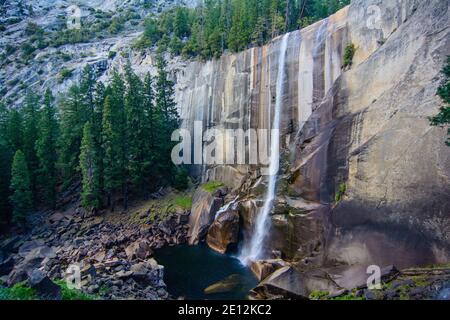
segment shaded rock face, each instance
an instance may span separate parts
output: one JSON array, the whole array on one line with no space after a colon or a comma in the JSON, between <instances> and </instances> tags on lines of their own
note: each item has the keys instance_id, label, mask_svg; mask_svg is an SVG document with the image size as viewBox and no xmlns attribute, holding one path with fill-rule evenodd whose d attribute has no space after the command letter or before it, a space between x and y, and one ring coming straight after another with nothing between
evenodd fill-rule
<instances>
[{"instance_id":1,"label":"shaded rock face","mask_svg":"<svg viewBox=\"0 0 450 320\"><path fill-rule=\"evenodd\" d=\"M220 214L220 215L214 222L209 229L207 236L206 241L209 247L218 252L223 254L226 253L230 246L237 244L239 239L239 213L236 211L228 211Z\"/></svg>"},{"instance_id":2,"label":"shaded rock face","mask_svg":"<svg viewBox=\"0 0 450 320\"><path fill-rule=\"evenodd\" d=\"M198 188L193 197L193 204L188 224L189 225L188 238L189 238L188 242L191 246L197 244L206 237L209 228L214 221L215 216L217 212L223 205L223 197L220 196L220 191L213 193L208 192L201 187Z\"/></svg>"},{"instance_id":3,"label":"shaded rock face","mask_svg":"<svg viewBox=\"0 0 450 320\"><path fill-rule=\"evenodd\" d=\"M62 297L61 288L56 284L49 279L43 272L38 269L34 269L29 275L28 282L31 288L35 289L38 295L41 299L48 300L60 300Z\"/></svg>"},{"instance_id":4,"label":"shaded rock face","mask_svg":"<svg viewBox=\"0 0 450 320\"><path fill-rule=\"evenodd\" d=\"M321 288L320 291L331 292L335 291L337 287L331 280L327 279L325 272L321 271L316 271L308 273L298 273L293 267L287 266L276 271L260 283L257 287L252 290L251 295L252 299L290 299L303 300L308 298L313 289Z\"/></svg>"},{"instance_id":5,"label":"shaded rock face","mask_svg":"<svg viewBox=\"0 0 450 320\"><path fill-rule=\"evenodd\" d=\"M272 226L265 243L265 251L280 250L286 259L292 259L310 267L340 264L360 264L395 265L400 268L421 264L447 262L450 258L450 150L444 145L446 130L430 127L428 118L437 112L441 103L435 94L439 81L439 74L450 48L449 38L448 1L354 0L351 5L325 20L289 35L285 67L277 65L280 48L280 38L261 48L254 48L238 54L227 54L215 61L189 63L175 74L177 85L176 96L185 128L192 129L195 121L201 121L204 128L216 127L230 129L269 128L273 117L277 70L283 67L286 73L283 94L280 182L277 195L291 200L288 204L275 205L272 215ZM260 189L266 179L260 175L260 165L236 165L227 171L219 165L199 168L198 172L208 179L223 178L226 171L226 183L243 197L239 208L244 241L248 241L265 195ZM350 42L356 47L352 68L342 70L343 51ZM369 9L372 5L380 9L380 17L374 17ZM335 197L343 184L346 190L337 204ZM225 149L233 147L225 143Z\"/></svg>"}]
</instances>

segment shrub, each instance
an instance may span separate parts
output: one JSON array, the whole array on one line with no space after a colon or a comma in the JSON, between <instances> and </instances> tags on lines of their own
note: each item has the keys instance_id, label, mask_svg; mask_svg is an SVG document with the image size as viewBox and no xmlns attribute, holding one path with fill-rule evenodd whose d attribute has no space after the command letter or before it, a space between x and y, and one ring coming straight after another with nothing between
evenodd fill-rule
<instances>
[{"instance_id":1,"label":"shrub","mask_svg":"<svg viewBox=\"0 0 450 320\"><path fill-rule=\"evenodd\" d=\"M343 64L343 68L347 68L352 66L353 62L353 58L356 51L356 48L354 44L353 43L348 45L345 48L344 55L343 60L344 58Z\"/></svg>"},{"instance_id":2,"label":"shrub","mask_svg":"<svg viewBox=\"0 0 450 320\"><path fill-rule=\"evenodd\" d=\"M178 168L174 178L173 186L178 190L182 191L187 189L189 185L189 181L188 174L187 170L184 168Z\"/></svg>"},{"instance_id":3,"label":"shrub","mask_svg":"<svg viewBox=\"0 0 450 320\"><path fill-rule=\"evenodd\" d=\"M9 288L4 287L0 287L0 300L36 300L37 298L37 294L35 290L29 287L26 283L27 282L22 282L14 285L13 287Z\"/></svg>"},{"instance_id":4,"label":"shrub","mask_svg":"<svg viewBox=\"0 0 450 320\"><path fill-rule=\"evenodd\" d=\"M60 72L60 77L59 79L61 83L72 76L73 70L65 68L63 68Z\"/></svg>"},{"instance_id":5,"label":"shrub","mask_svg":"<svg viewBox=\"0 0 450 320\"><path fill-rule=\"evenodd\" d=\"M221 182L215 181L211 181L206 183L201 186L203 190L204 190L210 193L214 193L215 192L219 189L225 185Z\"/></svg>"},{"instance_id":6,"label":"shrub","mask_svg":"<svg viewBox=\"0 0 450 320\"><path fill-rule=\"evenodd\" d=\"M340 202L345 194L347 189L346 185L347 184L343 183L339 185L339 187L338 191L335 196L335 200L336 202Z\"/></svg>"},{"instance_id":7,"label":"shrub","mask_svg":"<svg viewBox=\"0 0 450 320\"><path fill-rule=\"evenodd\" d=\"M30 59L33 55L36 49L33 45L27 42L23 44L22 45L21 47L23 59L26 60Z\"/></svg>"},{"instance_id":8,"label":"shrub","mask_svg":"<svg viewBox=\"0 0 450 320\"><path fill-rule=\"evenodd\" d=\"M114 59L117 53L114 51L109 51L108 56L109 59Z\"/></svg>"},{"instance_id":9,"label":"shrub","mask_svg":"<svg viewBox=\"0 0 450 320\"><path fill-rule=\"evenodd\" d=\"M446 64L441 71L443 78L437 91L437 95L441 98L444 104L440 109L440 112L435 116L429 119L432 126L447 127L447 132L450 137L450 126L449 128L450 122L450 56L448 56ZM450 138L447 138L446 144L450 147Z\"/></svg>"},{"instance_id":10,"label":"shrub","mask_svg":"<svg viewBox=\"0 0 450 320\"><path fill-rule=\"evenodd\" d=\"M66 282L63 280L56 280L55 283L60 286L62 295L62 300L79 300L77 301L84 300L96 300L97 298L96 296L90 295L85 293L80 290L74 289L69 289Z\"/></svg>"},{"instance_id":11,"label":"shrub","mask_svg":"<svg viewBox=\"0 0 450 320\"><path fill-rule=\"evenodd\" d=\"M25 31L26 35L32 36L33 35L42 35L44 34L44 30L38 25L32 22L28 22L27 27L26 25Z\"/></svg>"}]
</instances>

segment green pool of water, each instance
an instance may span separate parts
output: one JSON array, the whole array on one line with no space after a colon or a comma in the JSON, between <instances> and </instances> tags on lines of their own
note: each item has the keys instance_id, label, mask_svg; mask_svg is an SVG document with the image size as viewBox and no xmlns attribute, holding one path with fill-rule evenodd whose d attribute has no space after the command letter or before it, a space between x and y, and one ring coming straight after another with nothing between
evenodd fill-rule
<instances>
[{"instance_id":1,"label":"green pool of water","mask_svg":"<svg viewBox=\"0 0 450 320\"><path fill-rule=\"evenodd\" d=\"M233 300L241 300L246 299L250 289L254 288L257 284L257 280L248 268L242 265L238 259L230 255L222 255L212 250L205 245L193 246L182 245L182 246L167 247L159 250L155 253L155 257L159 263L165 267L165 274L164 279L170 294L172 294L175 298L182 297L189 300L218 300L222 299ZM204 294L204 289L233 275L235 277L239 276L239 284L228 292L209 294Z\"/></svg>"}]
</instances>

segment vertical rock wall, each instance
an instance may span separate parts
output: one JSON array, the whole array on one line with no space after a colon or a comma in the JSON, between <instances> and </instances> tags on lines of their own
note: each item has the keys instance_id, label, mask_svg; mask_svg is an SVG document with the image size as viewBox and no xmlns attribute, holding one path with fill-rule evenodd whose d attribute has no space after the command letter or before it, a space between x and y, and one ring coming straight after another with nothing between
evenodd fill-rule
<instances>
[{"instance_id":1,"label":"vertical rock wall","mask_svg":"<svg viewBox=\"0 0 450 320\"><path fill-rule=\"evenodd\" d=\"M282 129L282 157L277 199L273 212L271 230L268 230L267 251L280 250L287 259L294 259L304 266L331 264L396 264L401 267L432 262L440 262L449 260L450 208L450 150L444 145L445 131L429 126L428 117L436 113L440 103L435 94L443 61L450 51L448 0L417 1L395 0L354 0L351 6L322 21L302 30L290 33L285 67L286 77L283 96ZM177 73L177 101L180 107L184 127L192 130L195 121L201 121L203 128L250 129L268 129L273 115L280 38L263 47L250 49L238 54L226 54L220 59L207 62L190 62ZM260 174L261 166L247 165L200 166L199 172L205 179L222 181L241 193L241 217L244 239L252 233L252 224L264 197L266 180ZM346 45L355 44L356 52L351 69L342 70L343 53ZM336 201L336 194L344 185L346 190Z\"/></svg>"}]
</instances>

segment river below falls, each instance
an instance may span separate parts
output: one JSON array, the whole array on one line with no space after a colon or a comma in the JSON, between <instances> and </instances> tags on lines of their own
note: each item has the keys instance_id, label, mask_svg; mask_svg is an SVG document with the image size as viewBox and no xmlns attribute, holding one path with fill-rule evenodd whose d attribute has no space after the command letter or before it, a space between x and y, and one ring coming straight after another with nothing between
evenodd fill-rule
<instances>
[{"instance_id":1,"label":"river below falls","mask_svg":"<svg viewBox=\"0 0 450 320\"><path fill-rule=\"evenodd\" d=\"M257 285L257 281L252 272L239 261L236 257L229 255L222 255L212 250L205 245L194 246L180 245L181 246L166 247L155 252L155 257L159 264L164 265L164 280L167 286L168 291L174 298L183 297L188 300L218 300L222 299L231 300L242 300L247 298L249 291ZM209 294L204 294L204 289L230 277L238 280L231 290L226 292Z\"/></svg>"}]
</instances>

